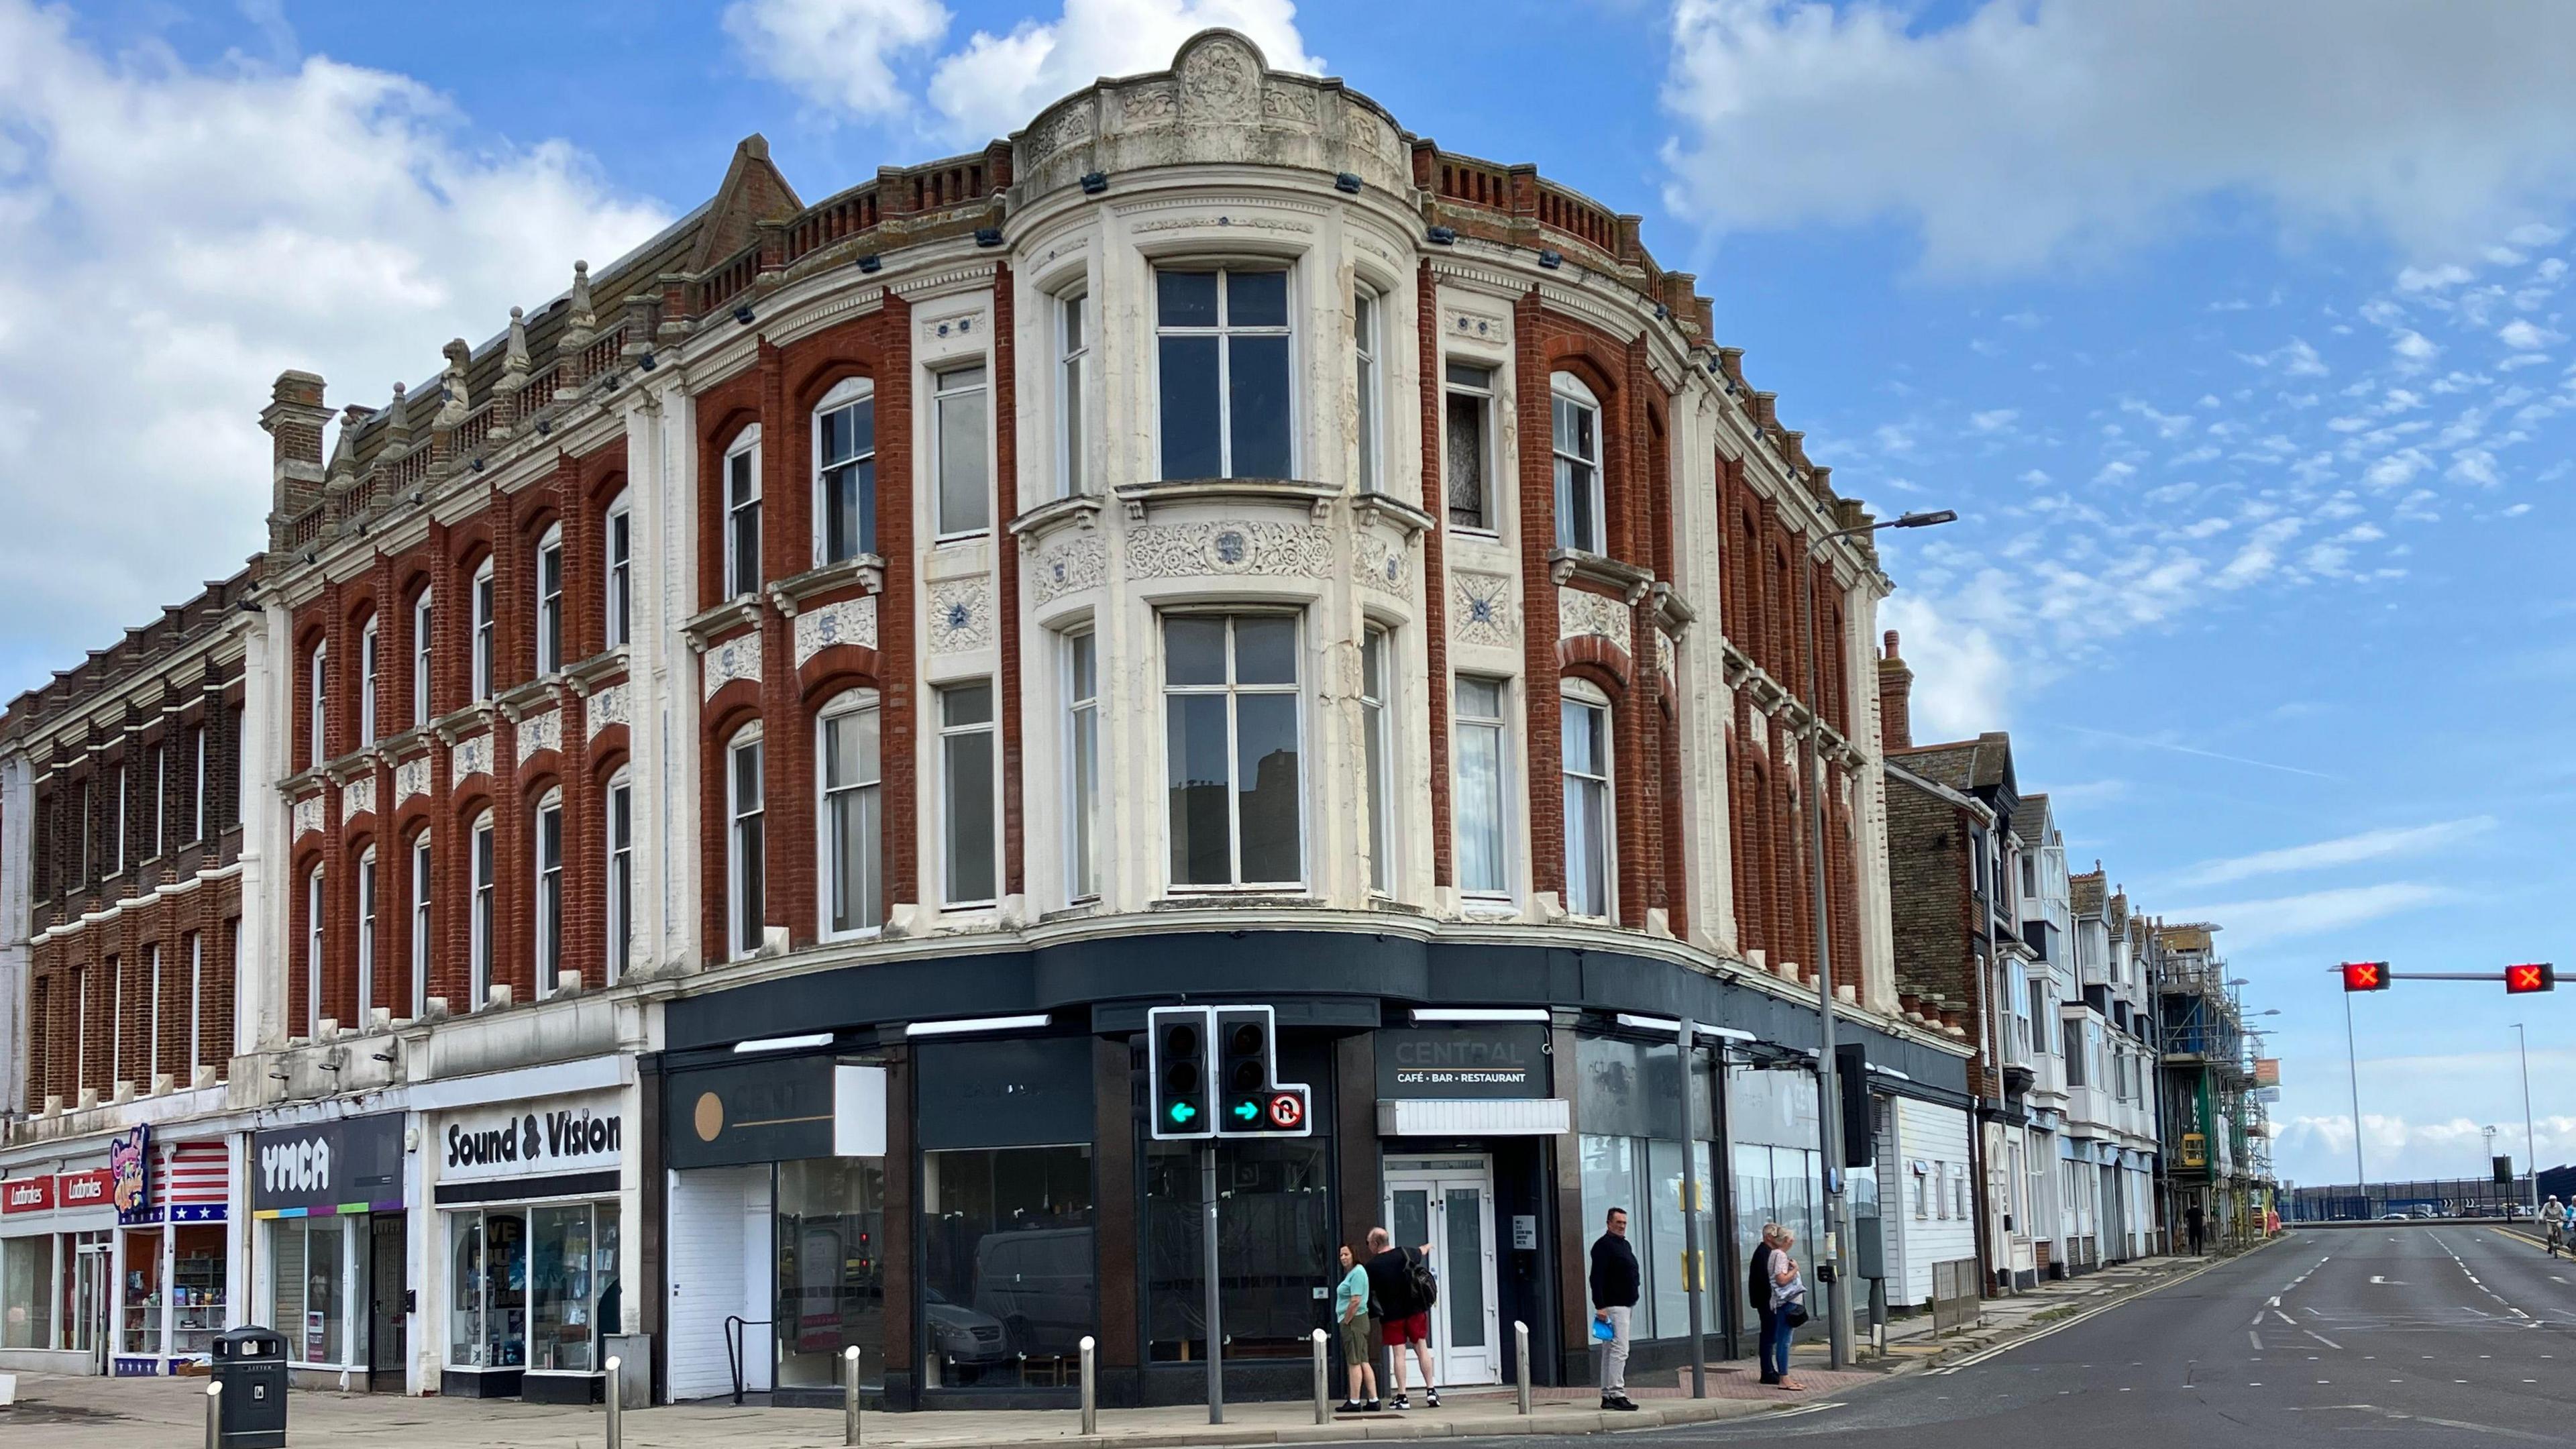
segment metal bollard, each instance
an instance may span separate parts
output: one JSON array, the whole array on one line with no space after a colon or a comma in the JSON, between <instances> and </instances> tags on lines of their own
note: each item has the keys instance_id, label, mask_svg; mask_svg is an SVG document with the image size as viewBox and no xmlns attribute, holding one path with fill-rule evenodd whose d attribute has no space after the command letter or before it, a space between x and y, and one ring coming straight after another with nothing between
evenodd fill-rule
<instances>
[{"instance_id":1,"label":"metal bollard","mask_svg":"<svg viewBox=\"0 0 2576 1449\"><path fill-rule=\"evenodd\" d=\"M1080 1415L1081 1433L1085 1436L1096 1436L1098 1432L1096 1385L1096 1338L1086 1334L1079 1342L1080 1358Z\"/></svg>"},{"instance_id":2,"label":"metal bollard","mask_svg":"<svg viewBox=\"0 0 2576 1449\"><path fill-rule=\"evenodd\" d=\"M622 1449L622 1358L610 1355L605 1362L605 1449Z\"/></svg>"},{"instance_id":3,"label":"metal bollard","mask_svg":"<svg viewBox=\"0 0 2576 1449\"><path fill-rule=\"evenodd\" d=\"M219 1380L208 1384L206 1388L205 1449L222 1449L222 1439L220 1406L224 1385Z\"/></svg>"},{"instance_id":4,"label":"metal bollard","mask_svg":"<svg viewBox=\"0 0 2576 1449\"><path fill-rule=\"evenodd\" d=\"M1330 1422L1328 1380L1327 1332L1320 1328L1313 1331L1312 1338L1314 1423L1322 1425Z\"/></svg>"},{"instance_id":5,"label":"metal bollard","mask_svg":"<svg viewBox=\"0 0 2576 1449\"><path fill-rule=\"evenodd\" d=\"M861 1350L853 1344L844 1349L845 1427L845 1446L856 1446L862 1442L860 1367Z\"/></svg>"},{"instance_id":6,"label":"metal bollard","mask_svg":"<svg viewBox=\"0 0 2576 1449\"><path fill-rule=\"evenodd\" d=\"M1526 1322L1516 1320L1514 1324L1515 1348L1517 1414L1528 1417L1532 1411L1532 1370L1530 1358L1529 1330Z\"/></svg>"}]
</instances>

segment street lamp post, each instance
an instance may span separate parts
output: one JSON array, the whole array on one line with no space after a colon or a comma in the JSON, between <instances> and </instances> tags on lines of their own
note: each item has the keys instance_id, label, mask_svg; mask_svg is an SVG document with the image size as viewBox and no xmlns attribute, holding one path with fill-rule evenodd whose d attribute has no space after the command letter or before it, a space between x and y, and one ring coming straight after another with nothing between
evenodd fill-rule
<instances>
[{"instance_id":1,"label":"street lamp post","mask_svg":"<svg viewBox=\"0 0 2576 1449\"><path fill-rule=\"evenodd\" d=\"M1825 828L1825 796L1819 776L1819 733L1824 724L1818 691L1815 573L1819 552L1834 541L1887 528L1913 528L1950 523L1958 517L1953 510L1905 513L1896 519L1844 528L1820 536L1805 549L1801 610L1806 648L1806 702L1809 714L1801 778L1811 802L1811 895L1815 932L1814 951L1819 986L1820 1050L1818 1059L1820 1162L1828 1189L1829 1226L1822 1260L1834 1269L1829 1296L1829 1365L1838 1370L1852 1363L1853 1308L1846 1264L1852 1228L1849 1192L1843 1182L1842 1139L1836 1071L1836 1006L1827 915Z\"/></svg>"}]
</instances>

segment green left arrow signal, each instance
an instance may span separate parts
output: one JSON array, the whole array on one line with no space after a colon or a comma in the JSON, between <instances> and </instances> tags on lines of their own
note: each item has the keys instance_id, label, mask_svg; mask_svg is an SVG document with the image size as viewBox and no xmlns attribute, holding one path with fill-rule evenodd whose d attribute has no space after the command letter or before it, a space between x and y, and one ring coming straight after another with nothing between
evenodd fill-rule
<instances>
[{"instance_id":1,"label":"green left arrow signal","mask_svg":"<svg viewBox=\"0 0 2576 1449\"><path fill-rule=\"evenodd\" d=\"M1169 1110L1169 1114L1175 1123L1186 1125L1194 1117L1199 1115L1197 1109L1186 1101L1173 1103Z\"/></svg>"}]
</instances>

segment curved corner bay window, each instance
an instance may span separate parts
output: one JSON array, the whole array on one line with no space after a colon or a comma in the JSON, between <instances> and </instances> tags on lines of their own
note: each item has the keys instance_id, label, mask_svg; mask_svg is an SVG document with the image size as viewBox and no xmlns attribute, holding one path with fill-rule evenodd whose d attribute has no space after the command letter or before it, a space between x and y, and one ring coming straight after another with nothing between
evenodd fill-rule
<instances>
[{"instance_id":1,"label":"curved corner bay window","mask_svg":"<svg viewBox=\"0 0 2576 1449\"><path fill-rule=\"evenodd\" d=\"M620 1212L615 1202L577 1203L449 1212L450 1263L448 1364L457 1369L522 1368L545 1372L593 1373L603 1371L603 1337L622 1331L623 1290L618 1267Z\"/></svg>"},{"instance_id":2,"label":"curved corner bay window","mask_svg":"<svg viewBox=\"0 0 2576 1449\"><path fill-rule=\"evenodd\" d=\"M1070 496L1088 491L1083 411L1085 402L1089 352L1086 293L1074 293L1057 300L1058 336L1058 496Z\"/></svg>"},{"instance_id":3,"label":"curved corner bay window","mask_svg":"<svg viewBox=\"0 0 2576 1449\"><path fill-rule=\"evenodd\" d=\"M925 1152L920 1232L927 1387L1072 1387L1077 1383L1081 1338L1099 1332L1091 1152L1087 1144Z\"/></svg>"},{"instance_id":4,"label":"curved corner bay window","mask_svg":"<svg viewBox=\"0 0 2576 1449\"><path fill-rule=\"evenodd\" d=\"M1380 437L1380 316L1383 309L1379 295L1362 286L1353 293L1353 348L1359 488L1363 493L1380 491L1379 471Z\"/></svg>"},{"instance_id":5,"label":"curved corner bay window","mask_svg":"<svg viewBox=\"0 0 2576 1449\"><path fill-rule=\"evenodd\" d=\"M1329 1183L1330 1139L1234 1140L1218 1144L1220 1296L1227 1359L1306 1359L1314 1330L1329 1327L1332 1301L1313 1297L1314 1285L1339 1279ZM1146 1214L1141 1272L1146 1278L1149 1362L1200 1362L1205 1360L1203 1216L1198 1146L1150 1141L1145 1146Z\"/></svg>"},{"instance_id":6,"label":"curved corner bay window","mask_svg":"<svg viewBox=\"0 0 2576 1449\"><path fill-rule=\"evenodd\" d=\"M777 1163L775 1194L777 1385L793 1389L840 1385L845 1346L862 1348L862 1386L882 1383L884 1339L885 1170L882 1158L827 1158ZM941 1317L935 1305L929 1315L934 1345L939 1342Z\"/></svg>"},{"instance_id":7,"label":"curved corner bay window","mask_svg":"<svg viewBox=\"0 0 2576 1449\"><path fill-rule=\"evenodd\" d=\"M828 708L821 722L823 827L821 832L822 866L825 885L824 928L828 934L841 935L880 927L883 920L880 861L881 820L880 715L872 695L854 694Z\"/></svg>"},{"instance_id":8,"label":"curved corner bay window","mask_svg":"<svg viewBox=\"0 0 2576 1449\"><path fill-rule=\"evenodd\" d=\"M1292 478L1292 402L1287 272L1283 269L1162 269L1156 271L1156 325L1158 349L1161 477L1165 479Z\"/></svg>"},{"instance_id":9,"label":"curved corner bay window","mask_svg":"<svg viewBox=\"0 0 2576 1449\"><path fill-rule=\"evenodd\" d=\"M1290 615L1170 615L1164 621L1166 679L1168 816L1171 879L1175 886L1296 885L1303 881L1298 619Z\"/></svg>"},{"instance_id":10,"label":"curved corner bay window","mask_svg":"<svg viewBox=\"0 0 2576 1449\"><path fill-rule=\"evenodd\" d=\"M1561 372L1552 381L1552 445L1557 548L1595 553L1604 552L1602 484L1598 401L1579 379Z\"/></svg>"},{"instance_id":11,"label":"curved corner bay window","mask_svg":"<svg viewBox=\"0 0 2576 1449\"><path fill-rule=\"evenodd\" d=\"M1573 915L1603 917L1610 914L1610 750L1608 710L1600 705L1569 699L1562 702L1562 734L1564 785L1565 908Z\"/></svg>"},{"instance_id":12,"label":"curved corner bay window","mask_svg":"<svg viewBox=\"0 0 2576 1449\"><path fill-rule=\"evenodd\" d=\"M838 563L876 552L876 439L872 384L863 378L843 382L827 394L815 413L816 501L816 566Z\"/></svg>"}]
</instances>

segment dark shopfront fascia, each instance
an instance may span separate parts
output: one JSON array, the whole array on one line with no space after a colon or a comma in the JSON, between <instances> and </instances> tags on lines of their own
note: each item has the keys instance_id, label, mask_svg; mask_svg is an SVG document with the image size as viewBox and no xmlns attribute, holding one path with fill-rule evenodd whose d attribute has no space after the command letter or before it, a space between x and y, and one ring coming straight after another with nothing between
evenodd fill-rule
<instances>
[{"instance_id":1,"label":"dark shopfront fascia","mask_svg":"<svg viewBox=\"0 0 2576 1449\"><path fill-rule=\"evenodd\" d=\"M1204 1391L1195 1148L1147 1141L1136 1107L1146 1006L1181 999L1269 1001L1279 1009L1282 1076L1313 1088L1315 1135L1220 1146L1229 1393L1247 1398L1304 1396L1309 1333L1329 1321L1332 1250L1389 1217L1389 1184L1412 1166L1478 1157L1490 1164L1497 1375L1508 1382L1510 1323L1530 1322L1538 1381L1586 1382L1587 1156L1596 1193L1659 1195L1680 1161L1679 1052L1671 1037L1615 1025L1619 1013L1692 1018L1788 1045L1812 1039L1814 1014L1762 991L1661 959L1531 948L1446 946L1328 933L1139 936L1035 950L880 963L783 979L671 1003L660 1075L670 1195L658 1266L670 1325L662 1393L680 1399L731 1391L731 1351L712 1324L740 1317L746 1386L792 1400L837 1401L840 1346L861 1346L863 1385L892 1407L1071 1403L1073 1344L1097 1335L1103 1403L1191 1403ZM1537 1133L1508 1100L1452 1137L1426 1136L1392 1119L1381 1057L1421 1038L1414 1007L1548 1009L1545 1087L1519 1086L1560 1103L1561 1124ZM1712 1356L1725 1355L1740 1295L1716 1290L1739 1277L1717 1092L1705 1084L1690 1097L1712 1268L1703 1310ZM882 1157L836 1156L836 1076L858 1062L883 1070ZM969 1013L1049 1014L1043 1034L906 1039L904 1023L952 1021ZM1931 1085L1964 1075L1956 1057L1859 1027L1874 1056ZM1674 1317L1673 1333L1639 1345L1640 1365L1688 1361L1687 1318L1657 1298L1646 1321ZM1672 1215L1640 1241L1641 1254L1673 1248L1669 1288L1682 1300L1678 1179ZM741 1282L746 1256L774 1264L766 1286ZM1091 1295L1089 1283L1130 1283L1133 1292ZM1588 1087L1566 1062L1604 1074Z\"/></svg>"}]
</instances>

